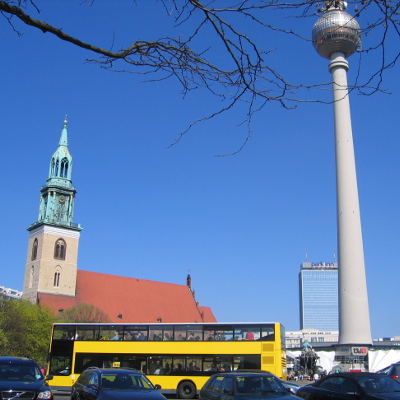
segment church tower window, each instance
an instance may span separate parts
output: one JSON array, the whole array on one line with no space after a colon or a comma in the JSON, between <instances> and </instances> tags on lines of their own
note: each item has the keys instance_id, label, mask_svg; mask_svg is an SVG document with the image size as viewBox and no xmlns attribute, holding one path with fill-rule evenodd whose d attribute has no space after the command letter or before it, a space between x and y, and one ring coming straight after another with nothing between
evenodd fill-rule
<instances>
[{"instance_id":1,"label":"church tower window","mask_svg":"<svg viewBox=\"0 0 400 400\"><path fill-rule=\"evenodd\" d=\"M58 239L55 244L54 254L54 258L56 259L60 259L65 260L66 252L66 244L64 240L62 239Z\"/></svg>"},{"instance_id":2,"label":"church tower window","mask_svg":"<svg viewBox=\"0 0 400 400\"><path fill-rule=\"evenodd\" d=\"M38 240L36 237L33 243L32 250L31 261L36 260L37 256L38 246Z\"/></svg>"},{"instance_id":3,"label":"church tower window","mask_svg":"<svg viewBox=\"0 0 400 400\"><path fill-rule=\"evenodd\" d=\"M57 176L58 176L59 164L59 160L57 159L55 163L55 169L54 173L55 171L54 175Z\"/></svg>"},{"instance_id":4,"label":"church tower window","mask_svg":"<svg viewBox=\"0 0 400 400\"><path fill-rule=\"evenodd\" d=\"M60 276L60 272L55 272L54 277L54 285L55 287L59 287Z\"/></svg>"},{"instance_id":5,"label":"church tower window","mask_svg":"<svg viewBox=\"0 0 400 400\"><path fill-rule=\"evenodd\" d=\"M51 177L54 176L55 166L55 161L53 157L51 161L51 166L50 175Z\"/></svg>"},{"instance_id":6,"label":"church tower window","mask_svg":"<svg viewBox=\"0 0 400 400\"><path fill-rule=\"evenodd\" d=\"M63 158L61 162L61 167L60 176L64 178L67 178L68 170L69 163L67 158Z\"/></svg>"}]
</instances>

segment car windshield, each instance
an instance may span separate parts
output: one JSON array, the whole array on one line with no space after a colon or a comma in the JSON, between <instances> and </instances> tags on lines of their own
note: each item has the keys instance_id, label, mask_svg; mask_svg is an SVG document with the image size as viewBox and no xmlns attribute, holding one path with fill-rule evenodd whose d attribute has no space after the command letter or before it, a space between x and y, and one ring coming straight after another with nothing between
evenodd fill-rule
<instances>
[{"instance_id":1,"label":"car windshield","mask_svg":"<svg viewBox=\"0 0 400 400\"><path fill-rule=\"evenodd\" d=\"M236 389L238 394L249 394L273 392L282 393L286 393L286 391L276 378L269 376L257 375L259 376L240 376L236 377Z\"/></svg>"},{"instance_id":2,"label":"car windshield","mask_svg":"<svg viewBox=\"0 0 400 400\"><path fill-rule=\"evenodd\" d=\"M38 367L33 364L23 363L16 363L0 363L0 381L24 381L31 382L43 379L43 376Z\"/></svg>"},{"instance_id":3,"label":"car windshield","mask_svg":"<svg viewBox=\"0 0 400 400\"><path fill-rule=\"evenodd\" d=\"M400 383L386 376L382 375L379 375L375 377L370 376L364 377L358 377L356 378L358 382L363 388L367 393L387 393L400 392Z\"/></svg>"},{"instance_id":4,"label":"car windshield","mask_svg":"<svg viewBox=\"0 0 400 400\"><path fill-rule=\"evenodd\" d=\"M103 373L102 378L101 385L103 390L135 390L150 389L154 389L154 387L150 381L143 375L131 373Z\"/></svg>"}]
</instances>

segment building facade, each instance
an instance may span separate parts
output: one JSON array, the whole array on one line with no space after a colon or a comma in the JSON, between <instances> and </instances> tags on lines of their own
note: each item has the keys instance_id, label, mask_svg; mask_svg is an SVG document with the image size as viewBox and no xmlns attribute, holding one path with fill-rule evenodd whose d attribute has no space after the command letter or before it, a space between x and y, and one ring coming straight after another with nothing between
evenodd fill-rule
<instances>
[{"instance_id":1,"label":"building facade","mask_svg":"<svg viewBox=\"0 0 400 400\"><path fill-rule=\"evenodd\" d=\"M330 346L338 343L338 331L320 331L313 329L306 329L299 331L286 331L285 333L286 349L302 349L305 342L306 341L314 347L319 347Z\"/></svg>"},{"instance_id":2,"label":"building facade","mask_svg":"<svg viewBox=\"0 0 400 400\"><path fill-rule=\"evenodd\" d=\"M317 263L305 262L300 265L299 283L300 290L300 330L310 329L320 331L338 331L339 327L338 281L338 264L335 262L332 263L322 262Z\"/></svg>"},{"instance_id":3,"label":"building facade","mask_svg":"<svg viewBox=\"0 0 400 400\"><path fill-rule=\"evenodd\" d=\"M3 286L0 286L0 300L4 300L19 299L22 297L22 292L11 288L7 288Z\"/></svg>"}]
</instances>

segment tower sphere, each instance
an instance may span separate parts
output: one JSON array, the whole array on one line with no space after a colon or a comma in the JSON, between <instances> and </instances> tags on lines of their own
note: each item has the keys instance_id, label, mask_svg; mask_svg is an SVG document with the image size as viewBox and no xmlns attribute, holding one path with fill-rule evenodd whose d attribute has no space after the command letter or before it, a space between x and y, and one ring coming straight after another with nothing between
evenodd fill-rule
<instances>
[{"instance_id":1,"label":"tower sphere","mask_svg":"<svg viewBox=\"0 0 400 400\"><path fill-rule=\"evenodd\" d=\"M312 40L315 48L321 56L330 59L331 55L336 52L344 53L346 58L353 54L361 44L361 33L359 24L353 16L342 10L333 8L327 10L317 21L314 25L312 33Z\"/></svg>"}]
</instances>

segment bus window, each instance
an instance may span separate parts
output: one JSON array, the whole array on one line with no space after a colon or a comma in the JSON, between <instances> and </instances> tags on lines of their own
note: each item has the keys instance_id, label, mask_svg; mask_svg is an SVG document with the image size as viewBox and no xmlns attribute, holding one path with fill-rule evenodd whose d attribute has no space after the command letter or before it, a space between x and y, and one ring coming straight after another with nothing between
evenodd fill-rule
<instances>
[{"instance_id":1,"label":"bus window","mask_svg":"<svg viewBox=\"0 0 400 400\"><path fill-rule=\"evenodd\" d=\"M187 333L186 329L182 329L178 327L178 328L175 329L174 336L174 340L177 341L185 341L187 338Z\"/></svg>"},{"instance_id":2,"label":"bus window","mask_svg":"<svg viewBox=\"0 0 400 400\"><path fill-rule=\"evenodd\" d=\"M96 366L99 367L103 367L103 364L99 365L100 361L99 360L99 356L97 353L93 353L85 354L77 353L79 354L76 354L75 362L75 366L74 373L78 373L79 374L83 372L87 368ZM110 365L106 365L107 368Z\"/></svg>"},{"instance_id":3,"label":"bus window","mask_svg":"<svg viewBox=\"0 0 400 400\"><path fill-rule=\"evenodd\" d=\"M188 335L187 340L191 340L202 341L203 339L203 331L201 326L200 329L197 327L189 327L188 330Z\"/></svg>"},{"instance_id":4,"label":"bus window","mask_svg":"<svg viewBox=\"0 0 400 400\"><path fill-rule=\"evenodd\" d=\"M218 371L223 372L229 372L233 370L234 370L233 364L232 361L232 357L228 356L230 357L216 357L215 361Z\"/></svg>"},{"instance_id":5,"label":"bus window","mask_svg":"<svg viewBox=\"0 0 400 400\"><path fill-rule=\"evenodd\" d=\"M274 329L271 325L271 327L267 327L263 326L261 330L261 340L266 341L273 341L275 340Z\"/></svg>"},{"instance_id":6,"label":"bus window","mask_svg":"<svg viewBox=\"0 0 400 400\"><path fill-rule=\"evenodd\" d=\"M123 354L113 354L112 357L112 363L111 367L132 368L143 371L143 372L147 371L146 357L141 355ZM102 354L105 360L111 356L106 354Z\"/></svg>"},{"instance_id":7,"label":"bus window","mask_svg":"<svg viewBox=\"0 0 400 400\"><path fill-rule=\"evenodd\" d=\"M225 340L224 336L224 332L218 329L219 330L210 329L208 329L204 331L204 340L212 341L216 341Z\"/></svg>"},{"instance_id":8,"label":"bus window","mask_svg":"<svg viewBox=\"0 0 400 400\"><path fill-rule=\"evenodd\" d=\"M218 372L217 367L213 357L204 357L203 364L203 370L206 371L213 371Z\"/></svg>"},{"instance_id":9,"label":"bus window","mask_svg":"<svg viewBox=\"0 0 400 400\"><path fill-rule=\"evenodd\" d=\"M58 339L67 340L74 339L75 335L75 326L65 326L61 325L59 326L55 326L54 329L53 335L53 339Z\"/></svg>"},{"instance_id":10,"label":"bus window","mask_svg":"<svg viewBox=\"0 0 400 400\"><path fill-rule=\"evenodd\" d=\"M163 334L163 340L165 341L169 341L173 339L173 331L172 327L169 329L164 329Z\"/></svg>"},{"instance_id":11,"label":"bus window","mask_svg":"<svg viewBox=\"0 0 400 400\"><path fill-rule=\"evenodd\" d=\"M222 337L223 339L221 340L225 340L228 341L233 340L233 330L231 327L229 330L225 330L221 332Z\"/></svg>"},{"instance_id":12,"label":"bus window","mask_svg":"<svg viewBox=\"0 0 400 400\"><path fill-rule=\"evenodd\" d=\"M118 326L102 326L100 329L99 339L102 340L122 340L123 336L122 332L122 328Z\"/></svg>"},{"instance_id":13,"label":"bus window","mask_svg":"<svg viewBox=\"0 0 400 400\"><path fill-rule=\"evenodd\" d=\"M235 330L234 334L235 340L259 340L260 338L260 327L258 326L242 326L240 327L236 327Z\"/></svg>"},{"instance_id":14,"label":"bus window","mask_svg":"<svg viewBox=\"0 0 400 400\"><path fill-rule=\"evenodd\" d=\"M128 333L129 333L130 340L148 340L149 333L148 329L149 327L144 325L140 326L132 326L130 325L125 327L124 335L126 331Z\"/></svg>"},{"instance_id":15,"label":"bus window","mask_svg":"<svg viewBox=\"0 0 400 400\"><path fill-rule=\"evenodd\" d=\"M71 367L71 357L61 356L52 356L50 360L50 369L49 374L54 375L70 375Z\"/></svg>"},{"instance_id":16,"label":"bus window","mask_svg":"<svg viewBox=\"0 0 400 400\"><path fill-rule=\"evenodd\" d=\"M191 357L187 359L187 365L186 370L189 371L193 372L202 370L202 358L198 357Z\"/></svg>"},{"instance_id":17,"label":"bus window","mask_svg":"<svg viewBox=\"0 0 400 400\"><path fill-rule=\"evenodd\" d=\"M178 341L187 340L195 340L202 341L203 339L203 327L198 325L195 326L191 325L187 325L185 326L175 326L174 339L174 340Z\"/></svg>"},{"instance_id":18,"label":"bus window","mask_svg":"<svg viewBox=\"0 0 400 400\"><path fill-rule=\"evenodd\" d=\"M214 339L215 335L215 331L213 330L208 330L208 329L204 331L204 340L207 341L212 341L216 339Z\"/></svg>"},{"instance_id":19,"label":"bus window","mask_svg":"<svg viewBox=\"0 0 400 400\"><path fill-rule=\"evenodd\" d=\"M168 356L153 356L148 358L148 363L149 367L147 373L147 374L162 375L167 375L171 372L171 368L173 361L172 362L172 357Z\"/></svg>"},{"instance_id":20,"label":"bus window","mask_svg":"<svg viewBox=\"0 0 400 400\"><path fill-rule=\"evenodd\" d=\"M159 325L161 326L150 326L149 329L149 340L154 341L168 341L173 339L173 327L171 326L165 326Z\"/></svg>"},{"instance_id":21,"label":"bus window","mask_svg":"<svg viewBox=\"0 0 400 400\"><path fill-rule=\"evenodd\" d=\"M152 329L150 328L149 336L149 340L156 341L162 341L163 339L163 334L162 330L156 329Z\"/></svg>"},{"instance_id":22,"label":"bus window","mask_svg":"<svg viewBox=\"0 0 400 400\"><path fill-rule=\"evenodd\" d=\"M205 329L204 334L204 340L228 341L233 340L233 327L228 326L224 327L225 326L219 326L218 328L210 329Z\"/></svg>"},{"instance_id":23,"label":"bus window","mask_svg":"<svg viewBox=\"0 0 400 400\"><path fill-rule=\"evenodd\" d=\"M261 359L260 355L254 355L248 354L243 357L243 366L240 367L240 369L260 369L261 367Z\"/></svg>"},{"instance_id":24,"label":"bus window","mask_svg":"<svg viewBox=\"0 0 400 400\"><path fill-rule=\"evenodd\" d=\"M99 340L100 336L99 335L99 326L94 325L80 326L81 325L77 326L77 332L75 338L75 340Z\"/></svg>"},{"instance_id":25,"label":"bus window","mask_svg":"<svg viewBox=\"0 0 400 400\"><path fill-rule=\"evenodd\" d=\"M176 373L182 373L184 372L186 368L185 361L186 361L185 358L174 358L173 363L173 372Z\"/></svg>"}]
</instances>

